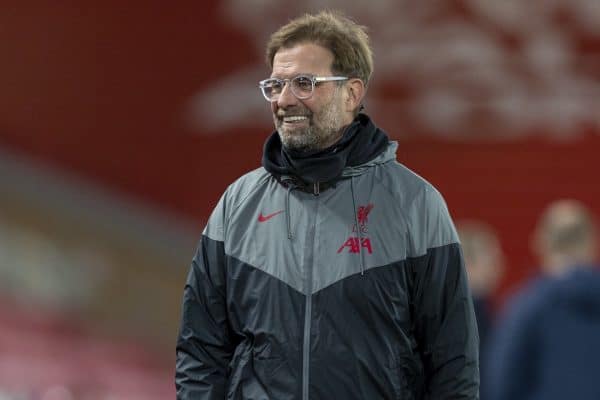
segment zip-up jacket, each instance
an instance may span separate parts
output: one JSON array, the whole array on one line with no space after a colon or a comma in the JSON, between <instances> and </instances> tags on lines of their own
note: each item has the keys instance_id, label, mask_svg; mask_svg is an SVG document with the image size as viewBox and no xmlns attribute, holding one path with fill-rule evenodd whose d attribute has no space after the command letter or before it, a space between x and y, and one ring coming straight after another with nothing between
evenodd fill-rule
<instances>
[{"instance_id":1,"label":"zip-up jacket","mask_svg":"<svg viewBox=\"0 0 600 400\"><path fill-rule=\"evenodd\" d=\"M409 400L477 399L479 386L477 329L460 246L444 200L429 183L396 161L397 143L386 141L382 151L361 165L343 166L339 175L325 185L298 183L297 177L274 174L261 167L243 176L227 188L206 225L184 289L182 319L177 345L176 382L178 400L279 400L386 399ZM368 117L360 117L358 135L373 126Z\"/></svg>"}]
</instances>

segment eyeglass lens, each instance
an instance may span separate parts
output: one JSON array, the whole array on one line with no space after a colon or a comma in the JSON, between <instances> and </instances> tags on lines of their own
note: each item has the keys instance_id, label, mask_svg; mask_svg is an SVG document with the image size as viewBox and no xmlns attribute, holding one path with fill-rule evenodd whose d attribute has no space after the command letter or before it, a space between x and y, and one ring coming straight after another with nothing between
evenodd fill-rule
<instances>
[{"instance_id":1,"label":"eyeglass lens","mask_svg":"<svg viewBox=\"0 0 600 400\"><path fill-rule=\"evenodd\" d=\"M285 83L289 81L291 89L294 95L299 98L302 99L310 97L313 91L314 87L312 79L306 76L297 76L290 80L274 79L268 81L262 86L266 97L273 100L279 96L283 90Z\"/></svg>"}]
</instances>

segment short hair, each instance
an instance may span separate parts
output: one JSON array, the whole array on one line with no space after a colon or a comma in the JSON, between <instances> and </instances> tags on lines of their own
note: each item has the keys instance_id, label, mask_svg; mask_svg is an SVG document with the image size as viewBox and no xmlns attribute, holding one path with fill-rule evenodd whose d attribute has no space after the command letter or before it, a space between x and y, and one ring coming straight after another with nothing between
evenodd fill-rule
<instances>
[{"instance_id":1,"label":"short hair","mask_svg":"<svg viewBox=\"0 0 600 400\"><path fill-rule=\"evenodd\" d=\"M337 11L322 11L316 14L306 14L291 21L272 34L268 42L266 52L266 59L268 66L272 68L275 55L281 48L289 48L302 43L312 43L325 47L333 53L334 59L331 69L333 73L361 79L366 87L373 71L373 58L366 27L357 24Z\"/></svg>"},{"instance_id":2,"label":"short hair","mask_svg":"<svg viewBox=\"0 0 600 400\"><path fill-rule=\"evenodd\" d=\"M538 239L544 250L557 253L574 255L581 251L586 251L588 246L592 245L596 232L596 228L593 216L584 204L576 200L570 199L564 199L555 202L548 206L539 221L537 229Z\"/></svg>"}]
</instances>

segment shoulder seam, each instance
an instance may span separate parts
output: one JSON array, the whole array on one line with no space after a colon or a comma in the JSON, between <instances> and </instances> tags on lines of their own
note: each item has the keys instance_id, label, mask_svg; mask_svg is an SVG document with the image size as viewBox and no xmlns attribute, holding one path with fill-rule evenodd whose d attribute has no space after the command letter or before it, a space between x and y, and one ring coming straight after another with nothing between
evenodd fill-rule
<instances>
[{"instance_id":1,"label":"shoulder seam","mask_svg":"<svg viewBox=\"0 0 600 400\"><path fill-rule=\"evenodd\" d=\"M237 204L233 204L230 212L228 212L226 223L227 226L229 223L229 217L234 214L237 210L246 200L246 199L260 187L262 183L273 176L265 170L265 175L257 180L253 185L253 187L248 191L244 197L239 200ZM228 186L228 192L231 188L235 183L235 182Z\"/></svg>"}]
</instances>

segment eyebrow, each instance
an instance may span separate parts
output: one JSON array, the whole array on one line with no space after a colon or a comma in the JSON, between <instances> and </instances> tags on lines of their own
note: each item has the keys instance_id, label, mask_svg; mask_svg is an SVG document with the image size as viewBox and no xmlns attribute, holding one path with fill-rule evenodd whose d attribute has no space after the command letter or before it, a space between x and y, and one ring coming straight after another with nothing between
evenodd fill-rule
<instances>
[{"instance_id":1,"label":"eyebrow","mask_svg":"<svg viewBox=\"0 0 600 400\"><path fill-rule=\"evenodd\" d=\"M314 77L319 76L321 75L309 73L295 73L297 74L289 75L287 76L289 77L271 76L270 77L270 78L281 79L291 79L295 78L299 76Z\"/></svg>"}]
</instances>

